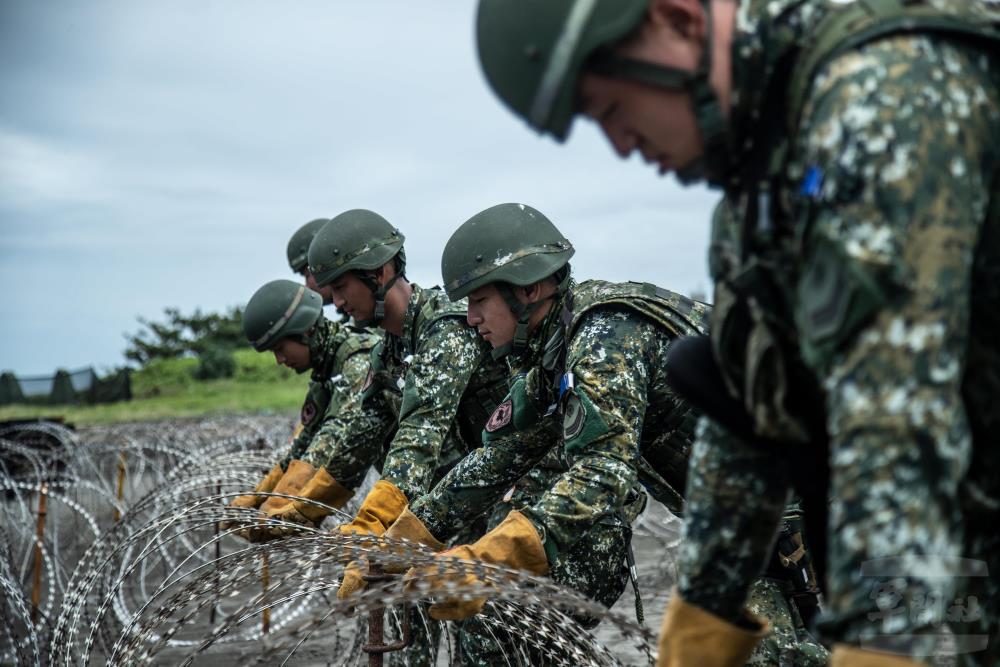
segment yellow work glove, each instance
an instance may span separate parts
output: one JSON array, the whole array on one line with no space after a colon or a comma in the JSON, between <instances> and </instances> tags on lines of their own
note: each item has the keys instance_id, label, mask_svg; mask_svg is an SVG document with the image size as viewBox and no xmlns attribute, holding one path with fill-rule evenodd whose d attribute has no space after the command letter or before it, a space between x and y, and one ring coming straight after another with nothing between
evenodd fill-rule
<instances>
[{"instance_id":1,"label":"yellow work glove","mask_svg":"<svg viewBox=\"0 0 1000 667\"><path fill-rule=\"evenodd\" d=\"M367 535L382 536L407 506L407 500L404 494L393 484L384 480L379 480L365 498L356 516L351 522L343 524L337 527L337 531L344 535Z\"/></svg>"},{"instance_id":2,"label":"yellow work glove","mask_svg":"<svg viewBox=\"0 0 1000 667\"><path fill-rule=\"evenodd\" d=\"M354 491L345 487L339 483L326 471L325 467L320 467L297 494L298 498L274 508L262 508L268 518L283 520L310 526L317 526L332 511L308 501L314 501L337 508L343 507L353 495Z\"/></svg>"},{"instance_id":3,"label":"yellow work glove","mask_svg":"<svg viewBox=\"0 0 1000 667\"><path fill-rule=\"evenodd\" d=\"M316 472L313 466L303 461L295 459L289 463L283 475L271 492L292 495L297 495ZM260 524L240 530L239 535L252 542L262 542L282 536L283 532L273 530L265 524ZM259 507L264 516L269 516L292 504L293 499L271 496Z\"/></svg>"},{"instance_id":4,"label":"yellow work glove","mask_svg":"<svg viewBox=\"0 0 1000 667\"><path fill-rule=\"evenodd\" d=\"M250 509L259 507L268 497L255 494L271 492L279 482L284 473L279 463L272 468L253 489L253 494L242 495L235 498L229 505L229 507L242 508Z\"/></svg>"},{"instance_id":5,"label":"yellow work glove","mask_svg":"<svg viewBox=\"0 0 1000 667\"><path fill-rule=\"evenodd\" d=\"M446 546L434 537L426 527L409 509L405 508L397 519L386 532L376 547L379 551L403 557L414 548L392 543L387 540L404 540L427 547L436 552L443 550ZM345 599L366 587L367 583L363 577L369 573L369 559L362 558L350 562L346 567L338 593L338 598ZM388 574L400 574L408 568L401 565L399 560L391 559L383 564L383 571Z\"/></svg>"},{"instance_id":6,"label":"yellow work glove","mask_svg":"<svg viewBox=\"0 0 1000 667\"><path fill-rule=\"evenodd\" d=\"M748 660L755 646L770 630L768 623L748 613L746 618L757 625L757 630L743 629L683 600L675 588L662 622L658 647L657 667L686 667L692 665L703 667L742 667Z\"/></svg>"},{"instance_id":7,"label":"yellow work glove","mask_svg":"<svg viewBox=\"0 0 1000 667\"><path fill-rule=\"evenodd\" d=\"M830 667L920 667L921 663L900 655L865 650L838 644L832 648Z\"/></svg>"},{"instance_id":8,"label":"yellow work glove","mask_svg":"<svg viewBox=\"0 0 1000 667\"><path fill-rule=\"evenodd\" d=\"M542 542L537 530L530 520L516 510L512 510L502 523L472 544L454 547L437 555L436 559L457 559L483 562L529 572L535 575L543 575L549 571L548 562ZM458 564L453 567L443 563L409 569L404 578L404 587L407 592L414 593L419 591L418 581L430 586L432 593L436 589L449 589L453 591L462 587L482 586L483 584L470 569ZM430 616L436 620L463 620L480 612L487 601L485 597L466 600L455 597L449 597L432 605L429 609Z\"/></svg>"},{"instance_id":9,"label":"yellow work glove","mask_svg":"<svg viewBox=\"0 0 1000 667\"><path fill-rule=\"evenodd\" d=\"M284 472L279 464L275 464L265 477L254 487L253 494L247 494L239 496L232 500L228 506L234 508L252 509L258 507L266 500L267 496L259 495L254 494L271 492L278 483ZM219 523L221 530L228 530L233 527L236 521L230 520L224 520Z\"/></svg>"}]
</instances>

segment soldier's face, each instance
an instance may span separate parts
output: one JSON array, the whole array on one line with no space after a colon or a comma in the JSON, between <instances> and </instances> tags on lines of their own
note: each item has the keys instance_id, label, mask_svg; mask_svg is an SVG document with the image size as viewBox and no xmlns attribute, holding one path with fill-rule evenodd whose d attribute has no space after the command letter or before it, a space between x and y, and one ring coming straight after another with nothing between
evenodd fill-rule
<instances>
[{"instance_id":1,"label":"soldier's face","mask_svg":"<svg viewBox=\"0 0 1000 667\"><path fill-rule=\"evenodd\" d=\"M283 338L272 349L277 364L286 366L298 372L302 372L310 368L310 354L308 346L304 344L289 338Z\"/></svg>"},{"instance_id":2,"label":"soldier's face","mask_svg":"<svg viewBox=\"0 0 1000 667\"><path fill-rule=\"evenodd\" d=\"M662 174L688 166L701 156L703 149L689 93L685 91L672 91L632 81L585 72L581 77L578 87L578 111L597 122L617 153L624 159L636 151ZM616 54L626 58L687 71L695 71L700 61L706 32L706 17L700 3L676 0L653 0L642 25L632 36L615 49Z\"/></svg>"},{"instance_id":3,"label":"soldier's face","mask_svg":"<svg viewBox=\"0 0 1000 667\"><path fill-rule=\"evenodd\" d=\"M332 298L331 289L329 285L323 287L319 287L316 282L314 277L309 270L307 266L302 271L306 286L310 289L320 294L324 305L330 305L332 302Z\"/></svg>"},{"instance_id":4,"label":"soldier's face","mask_svg":"<svg viewBox=\"0 0 1000 667\"><path fill-rule=\"evenodd\" d=\"M342 311L353 317L355 321L362 321L370 319L374 316L375 304L374 296L368 286L353 272L347 272L329 284L332 302L338 310Z\"/></svg>"},{"instance_id":5,"label":"soldier's face","mask_svg":"<svg viewBox=\"0 0 1000 667\"><path fill-rule=\"evenodd\" d=\"M513 340L514 335L517 324L517 320L494 284L489 284L470 293L467 320L470 326L476 327L479 334L495 348L503 346ZM514 288L516 297L518 288Z\"/></svg>"},{"instance_id":6,"label":"soldier's face","mask_svg":"<svg viewBox=\"0 0 1000 667\"><path fill-rule=\"evenodd\" d=\"M689 97L686 93L664 91L633 82L586 73L582 78L580 89L581 113L596 121L619 157L626 158L636 151L662 175L690 165L701 156L703 149Z\"/></svg>"}]
</instances>

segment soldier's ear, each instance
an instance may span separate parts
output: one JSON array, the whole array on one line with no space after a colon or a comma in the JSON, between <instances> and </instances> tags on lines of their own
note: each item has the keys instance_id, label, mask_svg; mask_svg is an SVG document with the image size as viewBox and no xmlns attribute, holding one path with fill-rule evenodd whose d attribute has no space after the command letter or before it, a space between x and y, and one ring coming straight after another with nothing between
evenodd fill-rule
<instances>
[{"instance_id":1,"label":"soldier's ear","mask_svg":"<svg viewBox=\"0 0 1000 667\"><path fill-rule=\"evenodd\" d=\"M684 38L702 41L707 33L707 16L701 0L650 0L647 12L647 20L644 26L653 30L666 28Z\"/></svg>"}]
</instances>

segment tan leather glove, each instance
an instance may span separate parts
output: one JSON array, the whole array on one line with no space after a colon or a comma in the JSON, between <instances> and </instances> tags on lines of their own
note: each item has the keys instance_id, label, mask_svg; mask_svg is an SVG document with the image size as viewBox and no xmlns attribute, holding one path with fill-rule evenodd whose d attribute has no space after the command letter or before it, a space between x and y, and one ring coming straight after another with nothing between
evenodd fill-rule
<instances>
[{"instance_id":1,"label":"tan leather glove","mask_svg":"<svg viewBox=\"0 0 1000 667\"><path fill-rule=\"evenodd\" d=\"M404 540L427 547L436 552L443 550L446 546L434 537L426 527L409 509L405 508L398 518L382 537L394 540ZM346 567L337 598L345 599L362 590L368 585L364 578L369 572L369 559L363 558L350 562ZM385 540L380 540L376 548L386 553L404 556L412 549L398 544L392 544ZM401 566L396 562L386 562L383 566L383 571L388 574L398 574L406 570L406 566Z\"/></svg>"},{"instance_id":2,"label":"tan leather glove","mask_svg":"<svg viewBox=\"0 0 1000 667\"><path fill-rule=\"evenodd\" d=\"M407 506L407 500L404 494L393 484L384 480L379 480L365 498L355 518L351 522L337 526L337 531L345 535L368 535L381 536L396 520Z\"/></svg>"},{"instance_id":3,"label":"tan leather glove","mask_svg":"<svg viewBox=\"0 0 1000 667\"><path fill-rule=\"evenodd\" d=\"M662 622L658 647L657 667L686 667L692 665L703 667L742 667L747 661L756 645L770 630L769 623L748 613L747 618L758 626L758 630L749 630L738 627L698 607L685 602L675 588Z\"/></svg>"},{"instance_id":4,"label":"tan leather glove","mask_svg":"<svg viewBox=\"0 0 1000 667\"><path fill-rule=\"evenodd\" d=\"M265 514L270 518L285 520L306 525L317 526L331 512L325 508L308 501L314 501L336 508L341 508L348 502L355 492L345 487L339 483L326 471L325 467L320 467L299 492L298 498L287 504L281 505L277 509L269 508L264 509Z\"/></svg>"},{"instance_id":5,"label":"tan leather glove","mask_svg":"<svg viewBox=\"0 0 1000 667\"><path fill-rule=\"evenodd\" d=\"M236 497L229 505L229 507L244 508L258 508L268 497L254 494L271 492L279 482L284 473L279 463L275 464L271 470L260 480L253 490L253 494L247 494Z\"/></svg>"},{"instance_id":6,"label":"tan leather glove","mask_svg":"<svg viewBox=\"0 0 1000 667\"><path fill-rule=\"evenodd\" d=\"M549 567L543 544L534 524L517 510L512 510L502 523L472 544L454 547L438 554L437 559L456 559L480 561L526 571L536 575L547 574ZM431 590L447 588L454 589L469 586L481 586L482 582L470 571L460 565L454 568L436 564L417 568L411 568L404 577L404 589L411 593L419 593L417 581L429 583ZM447 598L432 605L429 609L430 616L436 620L463 620L480 612L487 601L484 597L470 600Z\"/></svg>"},{"instance_id":7,"label":"tan leather glove","mask_svg":"<svg viewBox=\"0 0 1000 667\"><path fill-rule=\"evenodd\" d=\"M307 482L312 478L316 471L313 466L303 461L296 459L289 463L283 475L271 492L292 495L298 495ZM275 526L268 526L265 522L241 530L238 534L251 542L255 543L268 541L282 536L287 533L287 529L275 530ZM275 496L271 496L259 507L265 518L292 505L294 499Z\"/></svg>"},{"instance_id":8,"label":"tan leather glove","mask_svg":"<svg viewBox=\"0 0 1000 667\"><path fill-rule=\"evenodd\" d=\"M921 663L900 655L887 653L864 650L840 644L836 644L832 649L830 667L920 667Z\"/></svg>"}]
</instances>

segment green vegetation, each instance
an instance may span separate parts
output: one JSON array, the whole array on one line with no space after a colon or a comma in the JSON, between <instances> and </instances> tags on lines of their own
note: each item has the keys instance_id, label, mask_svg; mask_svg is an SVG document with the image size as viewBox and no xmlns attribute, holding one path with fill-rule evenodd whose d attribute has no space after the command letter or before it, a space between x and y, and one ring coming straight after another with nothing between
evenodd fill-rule
<instances>
[{"instance_id":1,"label":"green vegetation","mask_svg":"<svg viewBox=\"0 0 1000 667\"><path fill-rule=\"evenodd\" d=\"M215 413L235 413L277 411L295 411L300 407L308 384L308 374L299 375L275 364L273 355L258 353L251 349L240 349L231 353L234 364L233 377L200 381L196 379L200 360L192 357L153 360L132 375L132 388L134 397L133 401L87 406L57 406L11 405L0 408L0 419L62 415L69 422L81 424L196 416Z\"/></svg>"}]
</instances>

